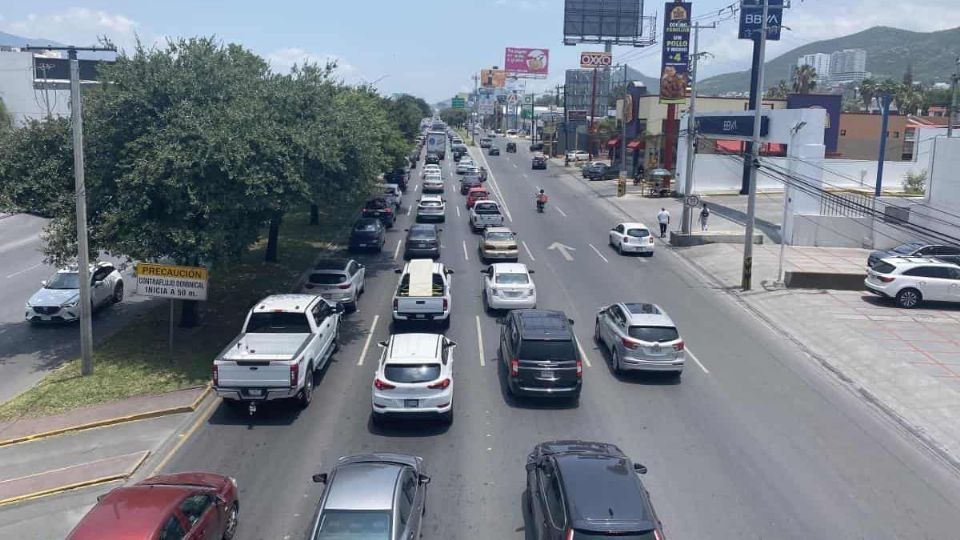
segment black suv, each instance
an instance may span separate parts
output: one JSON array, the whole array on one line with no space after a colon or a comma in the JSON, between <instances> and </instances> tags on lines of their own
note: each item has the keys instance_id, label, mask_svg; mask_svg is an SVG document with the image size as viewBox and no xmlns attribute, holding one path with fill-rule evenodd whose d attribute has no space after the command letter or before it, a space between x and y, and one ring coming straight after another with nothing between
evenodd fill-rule
<instances>
[{"instance_id":1,"label":"black suv","mask_svg":"<svg viewBox=\"0 0 960 540\"><path fill-rule=\"evenodd\" d=\"M371 249L378 252L382 251L385 240L385 229L380 219L371 217L365 218L357 219L351 231L349 241L349 247L350 251L362 249Z\"/></svg>"},{"instance_id":2,"label":"black suv","mask_svg":"<svg viewBox=\"0 0 960 540\"><path fill-rule=\"evenodd\" d=\"M596 540L607 536L621 540L663 540L662 525L650 501L649 495L638 475L646 473L646 467L631 462L616 445L606 443L569 440L539 443L527 457L527 494L530 512L527 529L533 532L533 538L540 540Z\"/></svg>"},{"instance_id":3,"label":"black suv","mask_svg":"<svg viewBox=\"0 0 960 540\"><path fill-rule=\"evenodd\" d=\"M539 154L533 156L532 161L532 169L539 169L546 170L547 166L547 160L546 156Z\"/></svg>"},{"instance_id":4,"label":"black suv","mask_svg":"<svg viewBox=\"0 0 960 540\"><path fill-rule=\"evenodd\" d=\"M508 392L512 395L571 397L575 400L579 398L582 385L582 360L579 356L577 342L572 329L572 323L563 312L531 309L513 310L501 320L502 327L498 354L507 376L506 384Z\"/></svg>"},{"instance_id":5,"label":"black suv","mask_svg":"<svg viewBox=\"0 0 960 540\"><path fill-rule=\"evenodd\" d=\"M617 167L601 163L594 163L584 168L583 175L586 178L592 181L597 180L608 180L617 178L619 175L619 171Z\"/></svg>"}]
</instances>

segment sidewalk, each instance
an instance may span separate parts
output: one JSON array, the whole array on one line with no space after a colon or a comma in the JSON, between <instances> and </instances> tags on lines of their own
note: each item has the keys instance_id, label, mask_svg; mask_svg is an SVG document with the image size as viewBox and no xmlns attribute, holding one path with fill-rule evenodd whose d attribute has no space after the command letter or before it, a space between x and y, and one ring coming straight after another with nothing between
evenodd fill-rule
<instances>
[{"instance_id":1,"label":"sidewalk","mask_svg":"<svg viewBox=\"0 0 960 540\"><path fill-rule=\"evenodd\" d=\"M957 468L960 464L960 306L928 304L913 310L900 309L865 291L805 289L785 289L777 283L779 226L782 196L758 196L758 228L765 236L763 245L754 247L753 291L739 291L743 244L714 244L684 248L669 248L707 276L711 286L731 294L738 302L796 344L855 391L924 442ZM585 182L598 198L606 199L623 218L654 224L661 206L672 214L671 230L678 228L682 207L676 199L651 199L632 194L629 183L626 197L616 198L616 182L586 182L572 167L567 170L574 181ZM848 269L864 266L867 250L786 246L785 268L810 268L819 265ZM745 196L704 197L714 210L710 223L710 230L743 232L741 208L745 207Z\"/></svg>"}]
</instances>

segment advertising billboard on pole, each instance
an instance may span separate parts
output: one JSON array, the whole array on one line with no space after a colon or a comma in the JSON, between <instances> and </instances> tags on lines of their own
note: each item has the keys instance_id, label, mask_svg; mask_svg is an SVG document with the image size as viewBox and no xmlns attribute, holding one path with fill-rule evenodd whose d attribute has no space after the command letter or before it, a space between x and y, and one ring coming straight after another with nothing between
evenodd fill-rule
<instances>
[{"instance_id":1,"label":"advertising billboard on pole","mask_svg":"<svg viewBox=\"0 0 960 540\"><path fill-rule=\"evenodd\" d=\"M482 69L481 71L480 86L487 88L503 88L506 83L506 73L504 70L494 69Z\"/></svg>"},{"instance_id":2,"label":"advertising billboard on pole","mask_svg":"<svg viewBox=\"0 0 960 540\"><path fill-rule=\"evenodd\" d=\"M507 47L505 50L505 71L511 75L529 78L544 78L548 75L549 53L549 49L522 48L516 47Z\"/></svg>"},{"instance_id":3,"label":"advertising billboard on pole","mask_svg":"<svg viewBox=\"0 0 960 540\"><path fill-rule=\"evenodd\" d=\"M565 0L563 29L565 46L583 43L607 43L631 46L648 46L654 41L643 37L643 27L648 18L643 16L643 0Z\"/></svg>"},{"instance_id":4,"label":"advertising billboard on pole","mask_svg":"<svg viewBox=\"0 0 960 540\"><path fill-rule=\"evenodd\" d=\"M662 60L659 101L662 104L673 104L684 103L686 99L686 90L689 78L689 52L691 24L691 2L667 2L665 6L665 11L662 44Z\"/></svg>"}]
</instances>

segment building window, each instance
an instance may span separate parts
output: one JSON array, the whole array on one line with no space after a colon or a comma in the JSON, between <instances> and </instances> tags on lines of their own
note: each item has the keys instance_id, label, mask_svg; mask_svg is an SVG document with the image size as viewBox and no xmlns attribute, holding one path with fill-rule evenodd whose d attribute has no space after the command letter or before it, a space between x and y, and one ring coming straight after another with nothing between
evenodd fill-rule
<instances>
[{"instance_id":1,"label":"building window","mask_svg":"<svg viewBox=\"0 0 960 540\"><path fill-rule=\"evenodd\" d=\"M899 139L900 132L894 132L893 134L893 138L895 139Z\"/></svg>"},{"instance_id":2,"label":"building window","mask_svg":"<svg viewBox=\"0 0 960 540\"><path fill-rule=\"evenodd\" d=\"M840 136L846 136L846 131L845 129L841 129L840 132Z\"/></svg>"}]
</instances>

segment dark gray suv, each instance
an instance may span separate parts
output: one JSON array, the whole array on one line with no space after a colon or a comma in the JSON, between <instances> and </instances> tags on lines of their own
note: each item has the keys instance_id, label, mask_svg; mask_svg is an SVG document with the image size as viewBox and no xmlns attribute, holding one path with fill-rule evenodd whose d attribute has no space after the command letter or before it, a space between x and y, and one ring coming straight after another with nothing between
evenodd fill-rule
<instances>
[{"instance_id":1,"label":"dark gray suv","mask_svg":"<svg viewBox=\"0 0 960 540\"><path fill-rule=\"evenodd\" d=\"M341 457L332 472L314 475L313 480L326 486L307 536L308 540L328 540L348 538L379 538L387 540L412 539L419 538L422 527L422 517L425 512L426 488L431 479L424 474L422 458L409 455L393 453L378 453Z\"/></svg>"},{"instance_id":2,"label":"dark gray suv","mask_svg":"<svg viewBox=\"0 0 960 540\"><path fill-rule=\"evenodd\" d=\"M572 327L572 321L561 311L523 309L512 311L499 321L502 325L498 354L504 368L508 393L515 395L579 398L582 385L582 361Z\"/></svg>"}]
</instances>

